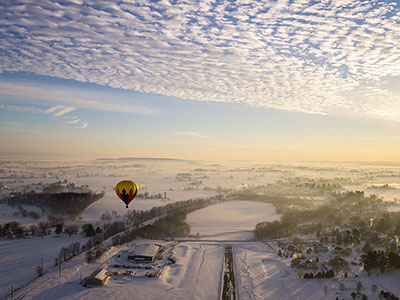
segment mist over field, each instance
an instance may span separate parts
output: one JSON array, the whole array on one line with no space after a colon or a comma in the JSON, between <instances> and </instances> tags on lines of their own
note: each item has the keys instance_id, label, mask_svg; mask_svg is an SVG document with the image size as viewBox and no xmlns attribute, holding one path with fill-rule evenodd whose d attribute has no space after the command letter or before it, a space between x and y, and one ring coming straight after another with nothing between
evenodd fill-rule
<instances>
[{"instance_id":1,"label":"mist over field","mask_svg":"<svg viewBox=\"0 0 400 300\"><path fill-rule=\"evenodd\" d=\"M187 299L187 295L195 299L212 299L220 297L235 297L239 299L277 299L350 299L353 293L374 299L380 293L399 294L396 282L400 266L397 262L400 197L400 165L396 163L236 162L219 162L130 158L132 159L106 159L76 162L60 161L0 161L1 204L0 273L6 276L0 286L1 298L22 297L29 299L124 299L135 293L141 299ZM67 191L83 195L89 192L100 197L78 212L61 211L65 206L52 206L41 200L45 192L52 193L54 200ZM123 179L134 179L139 186L139 192L127 209L114 190L116 184ZM157 245L161 250L154 262L148 263L127 260L125 255L140 246ZM103 286L91 290L85 281L98 268L107 270L110 275ZM76 198L65 199L73 204L80 200ZM28 197L36 200L26 203ZM235 265L230 272L229 264Z\"/></svg>"},{"instance_id":2,"label":"mist over field","mask_svg":"<svg viewBox=\"0 0 400 300\"><path fill-rule=\"evenodd\" d=\"M221 0L57 0L19 1L0 1L0 300L81 300L124 299L217 300L400 299L400 252L400 2L385 0L271 0L267 1Z\"/></svg>"}]
</instances>

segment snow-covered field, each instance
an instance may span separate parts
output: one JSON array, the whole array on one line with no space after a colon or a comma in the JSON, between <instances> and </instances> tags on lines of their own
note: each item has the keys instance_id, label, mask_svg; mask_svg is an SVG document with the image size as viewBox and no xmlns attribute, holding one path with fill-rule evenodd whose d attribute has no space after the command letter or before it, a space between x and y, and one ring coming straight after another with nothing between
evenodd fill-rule
<instances>
[{"instance_id":1,"label":"snow-covered field","mask_svg":"<svg viewBox=\"0 0 400 300\"><path fill-rule=\"evenodd\" d=\"M245 201L230 201L208 207L188 214L187 221L191 226L191 235L201 234L201 238L193 241L182 241L171 249L177 259L176 264L165 267L158 279L130 276L114 277L101 287L84 288L80 283L81 276L87 276L121 250L126 249L127 245L112 249L97 263L87 265L82 254L63 265L61 279L56 268L51 268L61 247L80 241L82 245L87 240L79 236L56 238L50 237L27 239L0 239L0 298L6 294L11 286L17 287L35 277L35 269L44 257L45 275L16 293L26 299L132 299L218 299L222 286L222 278L224 247L228 243L233 245L235 264L238 299L336 299L350 299L350 291L354 290L357 281L353 278L316 279L312 280L298 279L294 269L289 266L291 258L277 257L278 246L272 242L267 244L252 241L252 230L257 222L280 219L272 205ZM101 215L107 210L122 215L128 210L116 196L113 189L118 180L133 179L138 183L142 194L147 193L150 197L136 197L129 209L144 210L182 200L215 195L226 189L237 190L251 186L266 185L289 178L303 177L308 178L346 178L349 182L348 189L364 187L368 193L368 181L380 184L400 182L400 168L396 165L378 166L327 164L306 166L302 163L280 164L257 163L229 163L174 161L121 161L61 162L0 162L0 197L12 191L27 191L40 187L39 183L44 184L66 179L78 185L88 185L92 191L105 191L105 196L87 208L81 216L79 222L98 222ZM399 272L371 277L366 276L364 271L357 280L362 281L363 291L371 300L376 298L371 291L372 283L399 296L400 290L396 282ZM37 220L13 214L19 210L0 204L0 223L15 221L27 226L46 219L46 215ZM387 200L395 200L400 189L394 188L388 190L376 189ZM153 242L162 244L167 242L160 241L136 240L133 244ZM339 283L346 284L343 293L339 289ZM157 196L166 194L166 200ZM23 207L29 211L37 208Z\"/></svg>"},{"instance_id":2,"label":"snow-covered field","mask_svg":"<svg viewBox=\"0 0 400 300\"><path fill-rule=\"evenodd\" d=\"M279 218L272 206L256 202L236 201L229 201L200 210L189 215L189 220L195 220L198 229L203 233L208 233L212 236L205 236L204 239L214 239L216 242L180 242L171 250L176 259L176 263L165 267L158 279L131 276L117 277L112 277L104 287L85 288L80 285L80 277L89 275L99 263L90 265L84 262L82 255L65 264L62 271L62 277L59 279L57 268L45 276L46 280L40 279L25 289L19 292L28 299L127 299L133 294L138 299L218 299L222 286L222 279L224 248L225 242L219 242L218 240L252 239L251 230L258 221L265 220L274 220ZM53 253L62 246L61 239L55 239L61 244L52 243L51 238L43 239L32 239L29 248L34 250L27 259L33 272L41 254L48 255L48 253L41 252L39 248L43 247ZM18 251L18 244L12 240L8 242L16 247L0 254L12 258L7 269L17 268L14 262L19 259L12 256L24 255L28 249ZM110 254L104 258L104 262L118 251L114 247ZM225 221L218 218L225 211L228 217ZM148 240L139 240L131 245L143 243L148 243ZM2 285L5 291L10 282L8 281ZM150 241L161 245L164 241ZM20 274L19 278L29 278ZM20 240L21 244L26 240ZM236 236L233 232L238 232ZM24 272L21 268L20 272Z\"/></svg>"},{"instance_id":3,"label":"snow-covered field","mask_svg":"<svg viewBox=\"0 0 400 300\"><path fill-rule=\"evenodd\" d=\"M270 204L246 201L239 201L235 200L221 203L198 210L187 215L186 221L191 227L191 234L195 236L198 232L203 239L211 240L213 239L222 240L248 240L253 238L252 230L258 222L279 220L279 215L275 213L275 208Z\"/></svg>"},{"instance_id":4,"label":"snow-covered field","mask_svg":"<svg viewBox=\"0 0 400 300\"><path fill-rule=\"evenodd\" d=\"M20 292L26 295L24 299L46 300L51 299L94 299L98 300L121 299L217 299L221 289L222 280L221 276L223 265L223 248L219 245L191 243L183 243L175 246L172 251L177 260L176 263L165 267L159 278L138 277L126 275L112 276L105 286L86 288L80 284L80 278L82 271L86 277L98 264L88 266L80 256L65 265L60 279L56 270L34 284L29 288ZM119 251L113 247L103 259L108 259ZM149 243L147 239L135 243ZM160 244L164 241L149 241Z\"/></svg>"},{"instance_id":5,"label":"snow-covered field","mask_svg":"<svg viewBox=\"0 0 400 300\"><path fill-rule=\"evenodd\" d=\"M161 244L172 244L169 242L142 239L118 248L111 248L100 261L94 264L86 264L82 254L63 265L61 279L56 268L15 295L17 296L25 295L24 299L46 300L51 299L86 299L90 300L115 299L189 299L218 299L222 288L223 250L227 242L215 241L179 242L169 249L168 253L176 257L176 263L165 267L159 278L150 278L125 275L112 276L110 280L104 286L85 288L80 283L80 278L88 275L100 266L106 266L108 260L119 252L135 245L150 243ZM398 295L400 289L397 283L400 272L396 271L389 274L381 274L369 276L364 272L360 272L357 277L325 279L299 279L294 269L290 267L290 258L277 256L278 247L275 242L245 242L231 241L234 252L236 282L237 286L237 298L242 300L251 299L293 299L297 300L314 299L351 299L350 293L355 290L357 283L361 282L361 293L368 295L369 299L378 299L377 293L371 291L371 286L376 285L379 291L383 289ZM339 284L343 285L342 291Z\"/></svg>"},{"instance_id":6,"label":"snow-covered field","mask_svg":"<svg viewBox=\"0 0 400 300\"><path fill-rule=\"evenodd\" d=\"M239 243L234 244L234 251L237 288L239 299L244 300L250 299L254 300L269 299L273 300L288 299L298 300L319 299L352 299L350 294L356 290L356 287L359 281L361 285L360 293L365 295L370 299L378 299L378 293L382 290L389 291L395 295L399 295L400 291L400 287L397 282L400 275L400 270L382 274L374 272L369 276L358 267L357 276L345 278L343 274L331 279L326 278L316 279L299 279L295 269L290 267L291 258L281 257L277 255L278 247L276 243L272 242L265 243L257 242ZM377 286L377 292L373 292L372 286Z\"/></svg>"},{"instance_id":7,"label":"snow-covered field","mask_svg":"<svg viewBox=\"0 0 400 300\"><path fill-rule=\"evenodd\" d=\"M33 219L29 217L23 217L19 214L19 210L18 207L13 207L6 204L0 204L0 217L1 223L5 223L13 221L15 221L26 227L28 227L31 225L36 225L41 221L46 221L47 219L46 217L42 217L36 220ZM34 211L40 214L41 214L41 209L37 207L28 205L24 205L24 209L29 212Z\"/></svg>"},{"instance_id":8,"label":"snow-covered field","mask_svg":"<svg viewBox=\"0 0 400 300\"><path fill-rule=\"evenodd\" d=\"M247 244L238 244L234 245L234 250L236 273L236 280L238 288L239 299L244 300L269 299L273 300L286 299L306 300L311 299L328 299L323 291L323 285L329 286L335 283L329 280L299 280L294 270L290 266L290 262L291 258L282 258L277 256L277 251L274 244L268 245L259 242L255 242Z\"/></svg>"},{"instance_id":9,"label":"snow-covered field","mask_svg":"<svg viewBox=\"0 0 400 300\"><path fill-rule=\"evenodd\" d=\"M0 285L0 298L10 291L12 285L14 289L37 277L35 268L41 265L43 258L43 265L44 271L48 271L54 266L56 258L61 248L68 246L72 243L77 242L84 244L87 239L79 235L73 235L69 237L65 235L61 238L55 238L52 236L36 237L29 239L0 239L0 272L1 276Z\"/></svg>"}]
</instances>

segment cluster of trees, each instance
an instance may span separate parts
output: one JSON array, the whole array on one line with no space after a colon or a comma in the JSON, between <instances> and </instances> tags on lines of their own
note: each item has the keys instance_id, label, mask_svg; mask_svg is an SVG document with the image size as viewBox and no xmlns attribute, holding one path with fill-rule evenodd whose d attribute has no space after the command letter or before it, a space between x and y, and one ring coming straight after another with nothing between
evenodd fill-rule
<instances>
[{"instance_id":1,"label":"cluster of trees","mask_svg":"<svg viewBox=\"0 0 400 300\"><path fill-rule=\"evenodd\" d=\"M170 238L179 237L187 237L190 232L190 225L185 223L186 217L186 213L182 212L181 212L161 218L154 222L152 225L146 226L138 230L137 231L137 235L146 238L165 238L172 237Z\"/></svg>"},{"instance_id":2,"label":"cluster of trees","mask_svg":"<svg viewBox=\"0 0 400 300\"><path fill-rule=\"evenodd\" d=\"M83 252L89 249L99 245L103 242L101 235L97 235L93 237L92 237L89 239L87 241L83 246L82 244L81 251Z\"/></svg>"},{"instance_id":3,"label":"cluster of trees","mask_svg":"<svg viewBox=\"0 0 400 300\"><path fill-rule=\"evenodd\" d=\"M393 300L400 300L400 298L394 295L389 292L388 292L381 290L381 291L378 296L380 298L378 299Z\"/></svg>"},{"instance_id":4,"label":"cluster of trees","mask_svg":"<svg viewBox=\"0 0 400 300\"><path fill-rule=\"evenodd\" d=\"M128 211L126 217L126 221L127 225L134 226L142 223L153 218L165 215L170 215L181 212L185 212L188 213L195 210L214 204L225 201L225 198L221 195L205 198L207 199L201 198L191 199L189 200L170 203L164 206L153 207L153 208L147 211L140 211L134 210Z\"/></svg>"},{"instance_id":5,"label":"cluster of trees","mask_svg":"<svg viewBox=\"0 0 400 300\"><path fill-rule=\"evenodd\" d=\"M341 232L338 228L333 228L331 234L333 238L333 242L337 244L338 245L348 245L353 243L358 244L360 243L360 236L361 238L360 232L357 228L353 228L350 232L350 230L345 230ZM319 237L318 234L317 232L317 237Z\"/></svg>"},{"instance_id":6,"label":"cluster of trees","mask_svg":"<svg viewBox=\"0 0 400 300\"><path fill-rule=\"evenodd\" d=\"M382 216L375 219L373 223L374 227L375 230L380 233L383 233L390 236L396 236L394 235L400 236L400 212L385 212Z\"/></svg>"},{"instance_id":7,"label":"cluster of trees","mask_svg":"<svg viewBox=\"0 0 400 300\"><path fill-rule=\"evenodd\" d=\"M333 270L330 270L326 272L325 271L321 272L319 272L316 274L315 274L311 272L309 273L305 273L303 278L305 279L322 278L333 278L335 275Z\"/></svg>"},{"instance_id":8,"label":"cluster of trees","mask_svg":"<svg viewBox=\"0 0 400 300\"><path fill-rule=\"evenodd\" d=\"M59 255L59 260L60 262L62 258L65 262L66 261L77 255L81 253L80 243L79 242L75 242L66 247L62 247L60 250Z\"/></svg>"},{"instance_id":9,"label":"cluster of trees","mask_svg":"<svg viewBox=\"0 0 400 300\"><path fill-rule=\"evenodd\" d=\"M4 238L5 237L10 238L15 237L20 238L24 237L26 233L26 229L20 225L20 223L13 221L3 224L0 224L0 238Z\"/></svg>"},{"instance_id":10,"label":"cluster of trees","mask_svg":"<svg viewBox=\"0 0 400 300\"><path fill-rule=\"evenodd\" d=\"M94 262L95 261L103 255L108 249L109 248L104 247L100 244L92 249L87 250L85 254L85 258L88 263Z\"/></svg>"},{"instance_id":11,"label":"cluster of trees","mask_svg":"<svg viewBox=\"0 0 400 300\"><path fill-rule=\"evenodd\" d=\"M277 213L282 214L292 211L291 206L295 205L307 209L311 209L315 208L314 202L308 199L300 198L290 198L282 196L272 195L261 195L257 194L254 190L250 189L246 189L236 193L231 196L233 199L253 201L273 204Z\"/></svg>"},{"instance_id":12,"label":"cluster of trees","mask_svg":"<svg viewBox=\"0 0 400 300\"><path fill-rule=\"evenodd\" d=\"M64 226L64 218L62 217L54 216L50 215L46 218L48 219L49 227L57 227L55 226L60 225Z\"/></svg>"},{"instance_id":13,"label":"cluster of trees","mask_svg":"<svg viewBox=\"0 0 400 300\"><path fill-rule=\"evenodd\" d=\"M362 255L362 261L364 265L364 269L368 271L370 270L379 268L381 272L388 271L395 269L400 269L400 256L395 252L390 251L390 252L382 250L376 251L369 251L366 255Z\"/></svg>"},{"instance_id":14,"label":"cluster of trees","mask_svg":"<svg viewBox=\"0 0 400 300\"><path fill-rule=\"evenodd\" d=\"M372 236L371 231L383 232L392 236L396 234L400 237L400 213L392 213L384 215L375 222L372 229L369 225L371 218L379 214L379 205L382 205L382 200L373 195L366 197L363 192L357 191L353 192L349 191L344 193L331 192L329 195L330 199L327 203L314 208L308 204L309 200L280 197L276 197L268 195L241 195L243 199L266 202L271 203L275 206L277 212L282 214L281 222L263 222L256 225L254 233L256 239L282 237L294 234L316 234L322 243L331 241L340 245L343 244L359 243L363 240L377 240L377 235ZM339 227L345 224L353 224L355 229L341 231L337 229L328 236L323 232L332 227ZM301 206L309 209L290 209L291 204Z\"/></svg>"},{"instance_id":15,"label":"cluster of trees","mask_svg":"<svg viewBox=\"0 0 400 300\"><path fill-rule=\"evenodd\" d=\"M69 225L65 226L64 231L64 233L68 234L70 236L73 234L77 234L79 230L79 229L78 225L74 224Z\"/></svg>"},{"instance_id":16,"label":"cluster of trees","mask_svg":"<svg viewBox=\"0 0 400 300\"><path fill-rule=\"evenodd\" d=\"M91 224L89 223L87 224L82 225L82 233L87 237L91 237L96 235L97 234L101 234L103 231L98 225L95 229L94 226Z\"/></svg>"},{"instance_id":17,"label":"cluster of trees","mask_svg":"<svg viewBox=\"0 0 400 300\"><path fill-rule=\"evenodd\" d=\"M279 196L293 195L306 196L322 196L329 195L340 188L342 184L349 184L349 179L345 178L325 179L320 178L316 179L312 179L305 177L298 177L294 178L289 178L285 180L278 180L272 184L272 183L265 185L253 186L249 188L242 190L240 193L249 195L253 193L253 194L258 195L270 195L274 197Z\"/></svg>"},{"instance_id":18,"label":"cluster of trees","mask_svg":"<svg viewBox=\"0 0 400 300\"><path fill-rule=\"evenodd\" d=\"M29 212L21 206L17 207L19 208L19 214L20 212L21 216L26 217L30 217L34 219L35 220L39 219L41 217L40 213L33 211L29 211Z\"/></svg>"},{"instance_id":19,"label":"cluster of trees","mask_svg":"<svg viewBox=\"0 0 400 300\"><path fill-rule=\"evenodd\" d=\"M51 216L47 216L49 221L42 221L37 224L39 225L30 225L29 228L22 226L19 222L13 221L4 224L0 224L0 238L22 238L28 235L34 236L38 235L42 236L47 234L47 229L51 227L55 227L55 233L60 234L63 232L70 236L77 233L79 229L78 225L73 224L65 226L63 218Z\"/></svg>"},{"instance_id":20,"label":"cluster of trees","mask_svg":"<svg viewBox=\"0 0 400 300\"><path fill-rule=\"evenodd\" d=\"M116 234L126 230L127 228L125 224L120 221L116 221L108 224L104 224L104 230L102 230L97 226L95 229L93 225L89 223L82 226L82 230L83 234L87 237L93 237L87 242L94 241L103 241ZM91 246L87 248L87 249L92 247Z\"/></svg>"},{"instance_id":21,"label":"cluster of trees","mask_svg":"<svg viewBox=\"0 0 400 300\"><path fill-rule=\"evenodd\" d=\"M126 230L126 227L124 223L119 221L116 221L110 224L105 224L104 229L103 235L103 239L105 240L112 236L125 230Z\"/></svg>"},{"instance_id":22,"label":"cluster of trees","mask_svg":"<svg viewBox=\"0 0 400 300\"><path fill-rule=\"evenodd\" d=\"M18 192L12 193L8 199L5 202L9 205L13 206L23 204L31 205L50 209L56 213L65 214L73 218L77 217L91 204L104 196L104 192L95 193L86 190L81 192L76 191L72 192L61 192L57 193L51 192L36 192L33 190L29 192Z\"/></svg>"},{"instance_id":23,"label":"cluster of trees","mask_svg":"<svg viewBox=\"0 0 400 300\"><path fill-rule=\"evenodd\" d=\"M254 238L257 239L273 238L284 237L288 236L294 233L294 229L296 225L295 220L287 218L282 217L280 221L277 220L272 222L265 222L257 223L255 229L253 230Z\"/></svg>"},{"instance_id":24,"label":"cluster of trees","mask_svg":"<svg viewBox=\"0 0 400 300\"><path fill-rule=\"evenodd\" d=\"M107 211L101 215L100 219L103 221L111 221L112 219L116 219L120 217L116 211L112 211L111 213L108 211Z\"/></svg>"},{"instance_id":25,"label":"cluster of trees","mask_svg":"<svg viewBox=\"0 0 400 300\"><path fill-rule=\"evenodd\" d=\"M139 228L133 228L126 230L119 234L112 235L112 244L115 246L124 244L132 241L138 237L149 238L164 238L185 237L189 235L190 231L190 227L185 221L186 217L186 213L181 212L173 215L166 216L154 222L153 224L144 226Z\"/></svg>"},{"instance_id":26,"label":"cluster of trees","mask_svg":"<svg viewBox=\"0 0 400 300\"><path fill-rule=\"evenodd\" d=\"M131 228L131 229L123 231L123 232L119 234L114 234L116 235L112 236L112 242L113 246L121 245L132 241L137 238L137 229L135 228Z\"/></svg>"},{"instance_id":27,"label":"cluster of trees","mask_svg":"<svg viewBox=\"0 0 400 300\"><path fill-rule=\"evenodd\" d=\"M365 294L361 294L354 292L353 292L350 294L353 300L354 298L354 300L358 297L356 296L360 296L362 300L368 300L368 296Z\"/></svg>"}]
</instances>

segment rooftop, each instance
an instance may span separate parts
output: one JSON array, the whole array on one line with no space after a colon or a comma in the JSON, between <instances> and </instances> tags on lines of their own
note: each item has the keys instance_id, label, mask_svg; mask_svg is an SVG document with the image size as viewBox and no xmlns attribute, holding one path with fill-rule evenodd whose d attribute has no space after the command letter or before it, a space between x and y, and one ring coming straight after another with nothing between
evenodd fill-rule
<instances>
[{"instance_id":1,"label":"rooftop","mask_svg":"<svg viewBox=\"0 0 400 300\"><path fill-rule=\"evenodd\" d=\"M108 276L109 272L105 269L101 269L101 271L100 269L94 277L95 278L101 280L102 280L106 277Z\"/></svg>"},{"instance_id":2,"label":"rooftop","mask_svg":"<svg viewBox=\"0 0 400 300\"><path fill-rule=\"evenodd\" d=\"M140 256L145 256L152 257L156 254L159 249L159 246L155 245L152 245L146 244L144 245L140 245L135 248L131 253L131 255Z\"/></svg>"}]
</instances>

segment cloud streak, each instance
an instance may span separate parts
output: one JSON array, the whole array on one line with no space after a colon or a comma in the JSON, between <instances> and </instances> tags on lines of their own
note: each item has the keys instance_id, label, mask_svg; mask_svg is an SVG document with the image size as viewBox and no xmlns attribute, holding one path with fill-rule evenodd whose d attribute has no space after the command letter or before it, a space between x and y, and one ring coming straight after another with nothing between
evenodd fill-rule
<instances>
[{"instance_id":1,"label":"cloud streak","mask_svg":"<svg viewBox=\"0 0 400 300\"><path fill-rule=\"evenodd\" d=\"M73 111L77 109L75 107L58 105L59 106L54 106L47 109L44 112L48 114L52 114L55 117L59 117L63 115Z\"/></svg>"},{"instance_id":2,"label":"cloud streak","mask_svg":"<svg viewBox=\"0 0 400 300\"><path fill-rule=\"evenodd\" d=\"M77 109L75 107L59 105L50 107L46 109L28 106L12 105L0 105L0 110L4 110L18 112L39 113L46 114L50 115L55 118L71 118L71 117L63 116ZM75 125L76 128L85 128L89 126L89 122L81 122L81 120L73 116L73 120L68 121L65 123Z\"/></svg>"},{"instance_id":3,"label":"cloud streak","mask_svg":"<svg viewBox=\"0 0 400 300\"><path fill-rule=\"evenodd\" d=\"M175 132L175 134L183 136L198 138L207 139L209 138L209 136L201 134L197 132L180 131L176 131L178 132Z\"/></svg>"},{"instance_id":4,"label":"cloud streak","mask_svg":"<svg viewBox=\"0 0 400 300\"><path fill-rule=\"evenodd\" d=\"M88 127L89 123L90 122L84 122L80 124L75 127L78 128L83 129Z\"/></svg>"},{"instance_id":5,"label":"cloud streak","mask_svg":"<svg viewBox=\"0 0 400 300\"><path fill-rule=\"evenodd\" d=\"M394 2L350 0L336 1L281 0L269 1L178 1L175 5L167 0L157 2L121 1L115 2L94 0L59 2L22 0L15 3L0 4L0 71L7 72L29 71L39 74L149 93L155 93L191 100L239 103L275 109L308 113L327 114L338 113L363 114L386 118L399 118L400 104L393 106L400 98L400 92L392 85L383 87L385 78L400 78L400 6ZM107 102L99 102L106 109Z\"/></svg>"},{"instance_id":6,"label":"cloud streak","mask_svg":"<svg viewBox=\"0 0 400 300\"><path fill-rule=\"evenodd\" d=\"M159 113L157 110L146 106L136 105L133 98L116 93L103 91L101 92L89 89L56 85L27 81L18 81L0 80L0 100L8 101L13 98L22 100L25 102L33 102L36 104L39 102L49 105L58 104L49 110L55 110L59 107L62 107L68 111L67 107L74 108L79 108L118 112L132 113L146 115L154 115ZM62 111L58 111L63 115Z\"/></svg>"},{"instance_id":7,"label":"cloud streak","mask_svg":"<svg viewBox=\"0 0 400 300\"><path fill-rule=\"evenodd\" d=\"M33 128L26 128L26 125L21 123L15 122L4 121L0 121L0 131L19 133L25 133L23 134L29 133L31 134L43 136L44 135L42 131L31 129ZM1 105L0 104L0 109L3 109Z\"/></svg>"}]
</instances>

